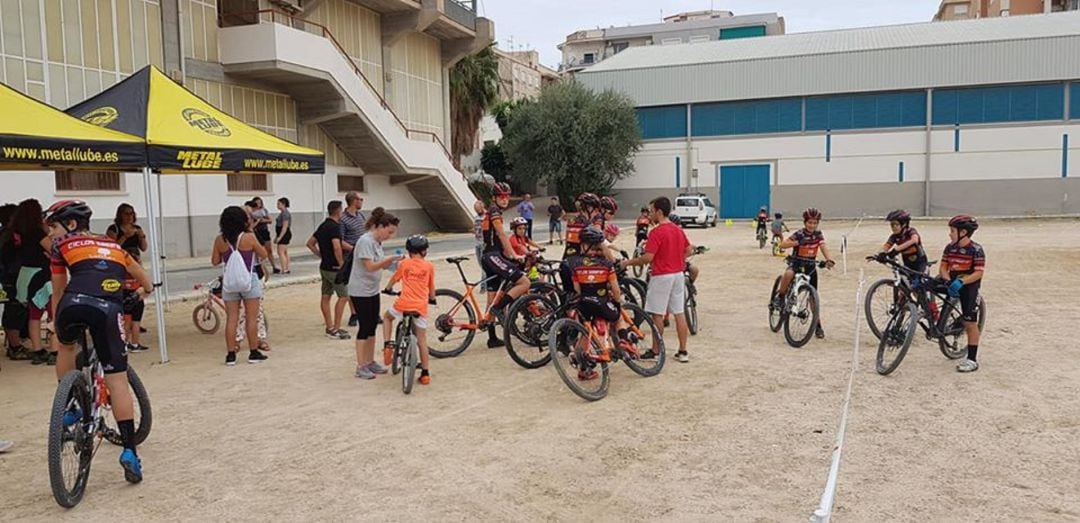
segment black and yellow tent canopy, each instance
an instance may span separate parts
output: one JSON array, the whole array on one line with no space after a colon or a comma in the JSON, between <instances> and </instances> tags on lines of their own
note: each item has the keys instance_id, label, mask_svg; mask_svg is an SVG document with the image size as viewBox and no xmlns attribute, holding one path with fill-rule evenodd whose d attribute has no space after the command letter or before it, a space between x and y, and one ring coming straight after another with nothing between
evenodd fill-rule
<instances>
[{"instance_id":1,"label":"black and yellow tent canopy","mask_svg":"<svg viewBox=\"0 0 1080 523\"><path fill-rule=\"evenodd\" d=\"M106 129L81 121L0 83L0 107L3 107L4 118L0 120L0 170L49 170L75 168L99 170L136 170L147 164L144 139L114 130Z\"/></svg>"},{"instance_id":2,"label":"black and yellow tent canopy","mask_svg":"<svg viewBox=\"0 0 1080 523\"><path fill-rule=\"evenodd\" d=\"M252 127L224 113L175 82L155 67L149 66L105 91L67 110L68 114L99 126L141 137L145 140L148 163L143 164L161 173L233 173L244 172L267 173L307 173L320 174L324 172L324 156L322 152L297 145Z\"/></svg>"}]
</instances>

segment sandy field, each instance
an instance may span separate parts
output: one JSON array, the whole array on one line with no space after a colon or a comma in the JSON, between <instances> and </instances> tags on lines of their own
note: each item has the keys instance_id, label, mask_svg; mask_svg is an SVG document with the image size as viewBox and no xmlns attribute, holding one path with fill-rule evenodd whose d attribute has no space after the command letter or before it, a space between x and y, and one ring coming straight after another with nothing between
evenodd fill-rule
<instances>
[{"instance_id":1,"label":"sandy field","mask_svg":"<svg viewBox=\"0 0 1080 523\"><path fill-rule=\"evenodd\" d=\"M805 521L816 506L824 485L851 363L860 268L866 268L866 285L887 274L882 267L861 262L889 234L886 223L865 222L850 236L848 273L838 268L822 276L823 322L829 337L793 350L767 328L766 294L784 262L758 249L748 224L688 231L693 242L712 248L698 259L702 330L690 343L691 364L674 362L675 332L668 332L669 363L657 378L640 378L621 364L615 367L609 397L589 404L568 391L551 367L527 372L513 363L503 350L488 350L479 340L459 358L433 361L433 384L403 396L397 376L362 382L353 377L353 343L323 337L316 285L272 289L268 302L273 350L267 363L225 368L223 337L199 335L190 322L191 303L174 303L168 318L172 363L158 365L156 351L131 356L149 390L154 408L154 430L141 450L146 478L142 485L127 485L117 464L118 448L103 444L95 461L86 496L79 507L65 512L51 499L46 463L47 414L55 388L52 370L4 360L0 381L0 438L17 440L18 447L0 457L0 520L54 520L58 517L110 520L643 521ZM874 373L875 340L860 320L862 343L835 512L836 521L1080 521L1080 363L1070 328L1080 315L1080 249L1075 244L1076 221L987 221L976 236L989 256L983 292L990 311L977 373L961 376L930 341L918 337L899 370L885 378ZM944 221L917 222L933 260L948 240ZM823 230L838 259L840 238L854 223L826 221ZM461 288L453 268L437 260L439 286Z\"/></svg>"}]
</instances>

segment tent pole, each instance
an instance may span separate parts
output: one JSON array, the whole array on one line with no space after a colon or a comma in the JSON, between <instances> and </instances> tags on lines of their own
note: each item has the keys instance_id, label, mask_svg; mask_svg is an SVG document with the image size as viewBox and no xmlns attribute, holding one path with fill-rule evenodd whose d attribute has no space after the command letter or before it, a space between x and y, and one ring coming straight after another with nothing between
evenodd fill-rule
<instances>
[{"instance_id":1,"label":"tent pole","mask_svg":"<svg viewBox=\"0 0 1080 523\"><path fill-rule=\"evenodd\" d=\"M154 285L160 285L161 270L160 265L161 261L160 256L158 238L159 232L156 226L156 213L154 207L152 186L152 175L150 167L144 167L143 172L144 193L146 200L148 217L151 224L150 230L151 266ZM164 309L164 296L159 293L154 300L155 304L156 320L161 359L161 363L168 363L168 355Z\"/></svg>"},{"instance_id":2,"label":"tent pole","mask_svg":"<svg viewBox=\"0 0 1080 523\"><path fill-rule=\"evenodd\" d=\"M161 263L162 285L161 289L166 310L169 310L169 298L167 262L167 257L164 244L164 216L162 190L162 178L160 173L156 174L157 189L158 229L158 246Z\"/></svg>"}]
</instances>

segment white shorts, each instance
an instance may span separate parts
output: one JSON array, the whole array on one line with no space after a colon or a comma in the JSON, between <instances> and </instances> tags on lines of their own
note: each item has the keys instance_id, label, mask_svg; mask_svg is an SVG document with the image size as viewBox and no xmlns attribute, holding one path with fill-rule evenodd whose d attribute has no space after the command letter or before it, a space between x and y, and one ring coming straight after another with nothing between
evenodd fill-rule
<instances>
[{"instance_id":1,"label":"white shorts","mask_svg":"<svg viewBox=\"0 0 1080 523\"><path fill-rule=\"evenodd\" d=\"M422 329L428 329L427 317L418 317L414 318L413 322L416 327ZM388 308L388 313L397 321L402 320L404 316L402 312L397 310L393 307Z\"/></svg>"},{"instance_id":2,"label":"white shorts","mask_svg":"<svg viewBox=\"0 0 1080 523\"><path fill-rule=\"evenodd\" d=\"M684 273L674 273L657 276L651 276L648 285L644 310L649 313L659 315L669 312L683 315L686 297L686 289Z\"/></svg>"}]
</instances>

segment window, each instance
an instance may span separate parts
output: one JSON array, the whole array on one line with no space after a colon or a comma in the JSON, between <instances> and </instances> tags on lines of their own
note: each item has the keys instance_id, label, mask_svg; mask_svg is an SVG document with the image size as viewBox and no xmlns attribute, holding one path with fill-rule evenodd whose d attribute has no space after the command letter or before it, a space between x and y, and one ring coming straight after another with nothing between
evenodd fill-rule
<instances>
[{"instance_id":1,"label":"window","mask_svg":"<svg viewBox=\"0 0 1080 523\"><path fill-rule=\"evenodd\" d=\"M231 193L264 193L269 192L269 176L266 174L227 174L227 190Z\"/></svg>"},{"instance_id":2,"label":"window","mask_svg":"<svg viewBox=\"0 0 1080 523\"><path fill-rule=\"evenodd\" d=\"M938 125L970 124L1004 122L1055 120L1064 118L1064 88L1062 84L1041 84L959 89L944 89L935 91L933 101L933 124Z\"/></svg>"},{"instance_id":3,"label":"window","mask_svg":"<svg viewBox=\"0 0 1080 523\"><path fill-rule=\"evenodd\" d=\"M1075 119L1080 119L1080 82L1073 82L1070 87L1071 91L1070 92L1070 118Z\"/></svg>"},{"instance_id":4,"label":"window","mask_svg":"<svg viewBox=\"0 0 1080 523\"><path fill-rule=\"evenodd\" d=\"M696 198L677 198L676 203L676 207L700 207L700 200Z\"/></svg>"},{"instance_id":5,"label":"window","mask_svg":"<svg viewBox=\"0 0 1080 523\"><path fill-rule=\"evenodd\" d=\"M217 7L220 27L230 27L234 26L255 24L259 23L259 6L257 0L218 0Z\"/></svg>"},{"instance_id":6,"label":"window","mask_svg":"<svg viewBox=\"0 0 1080 523\"><path fill-rule=\"evenodd\" d=\"M925 126L926 93L920 92L844 95L806 98L806 130L810 131Z\"/></svg>"},{"instance_id":7,"label":"window","mask_svg":"<svg viewBox=\"0 0 1080 523\"><path fill-rule=\"evenodd\" d=\"M969 8L969 6L965 4L959 5L954 5L953 10L954 15L967 15Z\"/></svg>"},{"instance_id":8,"label":"window","mask_svg":"<svg viewBox=\"0 0 1080 523\"><path fill-rule=\"evenodd\" d=\"M345 193L351 191L365 192L364 184L364 180L363 176L347 175L337 175L338 193Z\"/></svg>"},{"instance_id":9,"label":"window","mask_svg":"<svg viewBox=\"0 0 1080 523\"><path fill-rule=\"evenodd\" d=\"M593 64L595 61L595 54L593 53L585 53L583 59L583 63L586 64Z\"/></svg>"},{"instance_id":10,"label":"window","mask_svg":"<svg viewBox=\"0 0 1080 523\"><path fill-rule=\"evenodd\" d=\"M792 132L799 132L802 128L802 100L798 98L739 102L729 102L706 104L695 104L692 108L692 136L712 136Z\"/></svg>"},{"instance_id":11,"label":"window","mask_svg":"<svg viewBox=\"0 0 1080 523\"><path fill-rule=\"evenodd\" d=\"M710 39L709 35L696 35L690 37L689 42L692 43L697 43L708 42Z\"/></svg>"},{"instance_id":12,"label":"window","mask_svg":"<svg viewBox=\"0 0 1080 523\"><path fill-rule=\"evenodd\" d=\"M676 106L650 107L637 108L636 112L643 139L656 139L686 137L686 116L686 107L682 105Z\"/></svg>"},{"instance_id":13,"label":"window","mask_svg":"<svg viewBox=\"0 0 1080 523\"><path fill-rule=\"evenodd\" d=\"M661 40L661 45L674 45L683 43L681 38L666 38Z\"/></svg>"},{"instance_id":14,"label":"window","mask_svg":"<svg viewBox=\"0 0 1080 523\"><path fill-rule=\"evenodd\" d=\"M614 54L617 54L625 50L629 47L629 43L625 42L619 42L621 43L616 43L612 46Z\"/></svg>"},{"instance_id":15,"label":"window","mask_svg":"<svg viewBox=\"0 0 1080 523\"><path fill-rule=\"evenodd\" d=\"M63 192L107 191L121 192L121 173L115 172L80 171L65 170L55 172L55 181L56 191Z\"/></svg>"},{"instance_id":16,"label":"window","mask_svg":"<svg viewBox=\"0 0 1080 523\"><path fill-rule=\"evenodd\" d=\"M719 38L722 40L735 39L766 36L766 27L762 25L757 25L755 26L747 26L721 29Z\"/></svg>"}]
</instances>

